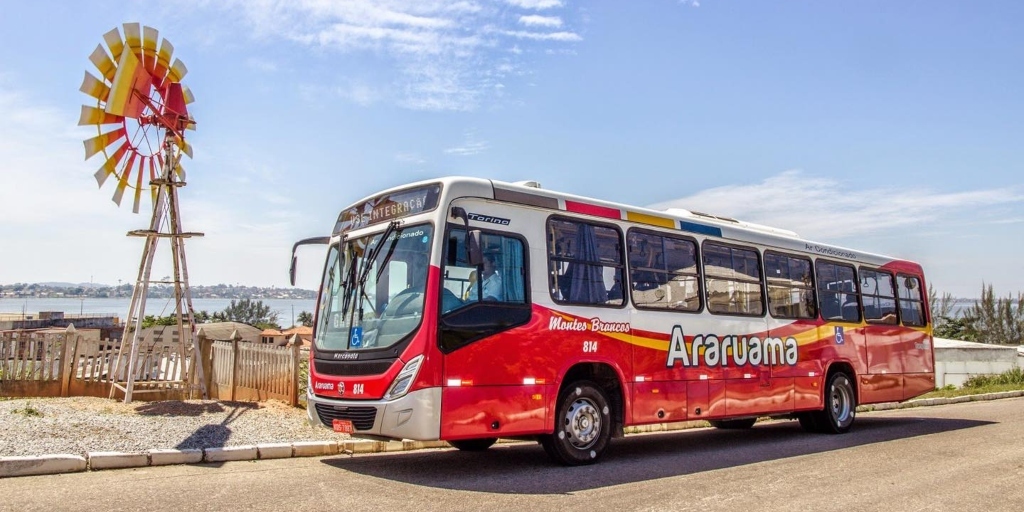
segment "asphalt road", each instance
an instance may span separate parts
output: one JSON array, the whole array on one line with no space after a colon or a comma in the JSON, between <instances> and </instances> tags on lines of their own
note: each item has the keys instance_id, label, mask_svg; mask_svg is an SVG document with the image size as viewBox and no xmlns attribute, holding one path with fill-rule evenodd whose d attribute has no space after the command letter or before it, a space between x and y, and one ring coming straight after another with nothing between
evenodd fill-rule
<instances>
[{"instance_id":1,"label":"asphalt road","mask_svg":"<svg viewBox=\"0 0 1024 512\"><path fill-rule=\"evenodd\" d=\"M1024 509L1024 398L860 414L852 432L839 436L804 433L794 420L759 424L750 431L697 430L632 436L614 441L604 459L595 466L568 468L552 465L537 444L500 445L482 453L435 450L402 453L225 463L220 465L178 466L6 479L0 481L0 509L16 511L53 510L236 510L421 511L438 510L671 511L844 510L948 510L991 511Z\"/></svg>"}]
</instances>

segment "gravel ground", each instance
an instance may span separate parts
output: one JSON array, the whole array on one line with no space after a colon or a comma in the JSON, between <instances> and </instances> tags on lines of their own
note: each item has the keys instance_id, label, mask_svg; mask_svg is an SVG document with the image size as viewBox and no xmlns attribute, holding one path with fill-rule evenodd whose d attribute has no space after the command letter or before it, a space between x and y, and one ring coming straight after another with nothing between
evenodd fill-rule
<instances>
[{"instance_id":1,"label":"gravel ground","mask_svg":"<svg viewBox=\"0 0 1024 512\"><path fill-rule=\"evenodd\" d=\"M341 440L348 437L327 429L309 426L304 410L273 401L259 403L191 400L184 401L136 402L131 404L94 397L0 399L0 456L26 456L63 453L76 454L92 451L111 451L134 452L143 450L172 448L183 449L249 445L261 443L330 440Z\"/></svg>"}]
</instances>

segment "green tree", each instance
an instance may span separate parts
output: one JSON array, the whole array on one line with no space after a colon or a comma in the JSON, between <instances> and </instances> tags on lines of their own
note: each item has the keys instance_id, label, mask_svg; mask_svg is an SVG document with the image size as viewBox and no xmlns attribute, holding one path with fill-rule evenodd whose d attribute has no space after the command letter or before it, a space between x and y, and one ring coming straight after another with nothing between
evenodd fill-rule
<instances>
[{"instance_id":1,"label":"green tree","mask_svg":"<svg viewBox=\"0 0 1024 512\"><path fill-rule=\"evenodd\" d=\"M227 308L224 309L221 315L222 321L228 321L244 323L263 329L270 328L280 329L278 314L260 300L253 301L249 299L241 299L237 301L232 300ZM218 316L215 312L214 319L217 319Z\"/></svg>"},{"instance_id":2,"label":"green tree","mask_svg":"<svg viewBox=\"0 0 1024 512\"><path fill-rule=\"evenodd\" d=\"M159 317L152 315L147 315L143 317L142 328L146 328L156 326L166 326L177 325L177 317L173 315Z\"/></svg>"},{"instance_id":3,"label":"green tree","mask_svg":"<svg viewBox=\"0 0 1024 512\"><path fill-rule=\"evenodd\" d=\"M950 339L967 340L964 336L965 322L962 316L953 313L953 307L956 301L950 293L943 293L940 297L936 290L931 286L928 287L928 302L935 335L944 338Z\"/></svg>"},{"instance_id":4,"label":"green tree","mask_svg":"<svg viewBox=\"0 0 1024 512\"><path fill-rule=\"evenodd\" d=\"M298 315L297 320L299 323L301 325L309 327L312 327L313 323L313 315L309 312L303 311Z\"/></svg>"},{"instance_id":5,"label":"green tree","mask_svg":"<svg viewBox=\"0 0 1024 512\"><path fill-rule=\"evenodd\" d=\"M1011 294L1005 298L996 298L991 283L987 287L983 282L981 298L962 315L969 323L969 334L973 336L973 340L985 343L998 344L1021 344L1024 340L1024 294L1019 292L1015 302Z\"/></svg>"}]
</instances>

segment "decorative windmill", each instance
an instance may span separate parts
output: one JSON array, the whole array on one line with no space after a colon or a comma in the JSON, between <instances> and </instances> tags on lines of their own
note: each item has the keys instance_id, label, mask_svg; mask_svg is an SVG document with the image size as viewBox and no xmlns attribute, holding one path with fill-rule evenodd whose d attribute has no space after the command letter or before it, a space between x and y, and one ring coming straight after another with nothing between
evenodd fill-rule
<instances>
[{"instance_id":1,"label":"decorative windmill","mask_svg":"<svg viewBox=\"0 0 1024 512\"><path fill-rule=\"evenodd\" d=\"M206 394L199 348L195 341L195 323L185 257L184 239L203 234L182 232L177 189L185 185L185 173L180 164L182 154L192 157L192 149L185 139L185 131L195 128L186 106L193 101L192 93L180 83L188 70L178 58L171 64L173 47L167 39L160 41L157 29L135 23L124 23L124 39L116 27L103 35L106 46L98 45L89 58L100 74L98 78L86 71L80 90L97 101L95 106L83 105L79 125L96 125L98 135L84 141L86 160L102 153L105 160L95 175L100 188L112 177L116 182L112 200L119 206L126 191L131 190L134 196L133 212L138 213L144 188L148 188L153 204L150 229L130 231L128 236L146 237L143 253L118 356L117 370L112 377L111 399L118 388L125 393L125 402L131 402L133 393L166 391L170 388L190 389L194 377L204 398ZM150 354L140 354L140 332L149 285L152 266L158 241L162 238L170 240L174 280L160 284L173 284L179 348L177 355L157 362ZM152 384L139 390L133 389L137 384ZM183 364L191 351L191 364Z\"/></svg>"}]
</instances>

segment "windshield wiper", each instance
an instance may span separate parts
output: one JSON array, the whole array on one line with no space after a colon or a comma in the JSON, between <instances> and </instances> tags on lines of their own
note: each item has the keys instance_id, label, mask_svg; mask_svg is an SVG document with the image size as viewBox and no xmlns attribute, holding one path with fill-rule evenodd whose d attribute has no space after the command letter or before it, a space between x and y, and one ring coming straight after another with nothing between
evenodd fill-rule
<instances>
[{"instance_id":1,"label":"windshield wiper","mask_svg":"<svg viewBox=\"0 0 1024 512\"><path fill-rule=\"evenodd\" d=\"M349 319L350 329L355 327L354 317L358 314L358 321L361 326L364 315L364 304L370 300L365 290L365 283L370 273L373 263L380 253L387 238L398 229L400 222L396 220L389 223L386 229L381 235L380 241L371 249L366 252L360 262L359 276L357 281L350 285L356 287L350 290L346 295L346 302L350 302L350 298L354 298L359 305L352 309ZM352 278L355 273L353 264ZM375 309L371 304L371 309L376 313Z\"/></svg>"}]
</instances>

